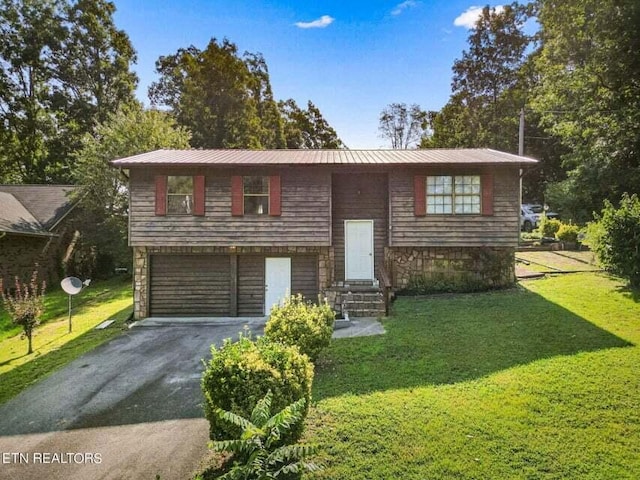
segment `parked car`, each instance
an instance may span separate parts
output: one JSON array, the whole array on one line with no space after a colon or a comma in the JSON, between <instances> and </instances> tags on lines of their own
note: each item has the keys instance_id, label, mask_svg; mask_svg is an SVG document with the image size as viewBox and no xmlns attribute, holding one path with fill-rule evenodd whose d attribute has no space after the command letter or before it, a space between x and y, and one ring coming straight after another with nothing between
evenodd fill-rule
<instances>
[{"instance_id":1,"label":"parked car","mask_svg":"<svg viewBox=\"0 0 640 480\"><path fill-rule=\"evenodd\" d=\"M544 206L537 204L521 204L521 229L527 232L531 232L533 229L537 228L539 220L544 212L548 218L557 218L559 214L549 211L548 206L546 213Z\"/></svg>"}]
</instances>

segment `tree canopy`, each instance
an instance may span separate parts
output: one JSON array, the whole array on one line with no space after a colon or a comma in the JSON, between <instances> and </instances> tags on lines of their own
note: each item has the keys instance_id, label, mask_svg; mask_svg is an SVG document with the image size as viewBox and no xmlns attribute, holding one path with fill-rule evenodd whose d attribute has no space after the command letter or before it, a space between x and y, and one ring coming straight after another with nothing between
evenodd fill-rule
<instances>
[{"instance_id":1,"label":"tree canopy","mask_svg":"<svg viewBox=\"0 0 640 480\"><path fill-rule=\"evenodd\" d=\"M168 113L155 110L145 110L138 102L124 106L116 112L108 116L105 121L97 125L92 135L88 133L83 137L79 151L75 155L74 181L83 187L78 194L82 196L82 210L86 218L84 222L83 235L77 256L82 259L83 265L76 265L75 269L92 275L97 272L89 271L97 265L99 275L111 272L114 265L128 265L130 261L130 251L127 246L127 222L129 209L128 180L123 174L110 166L108 162L115 159L164 148L189 148L190 133L184 128L177 126L175 121ZM90 258L93 252L98 252L99 258Z\"/></svg>"},{"instance_id":2,"label":"tree canopy","mask_svg":"<svg viewBox=\"0 0 640 480\"><path fill-rule=\"evenodd\" d=\"M347 148L339 138L336 132L323 117L319 109L309 100L306 110L300 108L292 98L287 100L278 102L278 104L283 120L286 148L293 149L334 149Z\"/></svg>"},{"instance_id":3,"label":"tree canopy","mask_svg":"<svg viewBox=\"0 0 640 480\"><path fill-rule=\"evenodd\" d=\"M426 147L488 147L516 153L518 142L518 117L521 109L525 110L525 154L540 159L540 165L525 176L525 198L553 203L566 217L582 222L601 209L605 199L618 200L624 192L635 193L640 187L638 148L640 125L639 63L637 54L640 41L637 32L640 16L640 4L632 0L597 2L593 0L570 0L561 2L538 0L526 5L512 4L500 10L485 7L468 39L469 47L453 65L452 94L448 103L433 117L433 135L421 143ZM536 17L540 28L535 35L524 34L525 22Z\"/></svg>"},{"instance_id":4,"label":"tree canopy","mask_svg":"<svg viewBox=\"0 0 640 480\"><path fill-rule=\"evenodd\" d=\"M533 107L541 117L541 122L548 133L559 138L565 150L562 161L569 178L551 186L548 192L550 199L576 220L585 220L603 207L605 198L616 204L625 193L640 193L640 54L640 37L637 32L640 21L640 3L635 0L567 0L560 2L541 1L539 16L541 27L542 50L535 63L540 80L536 87Z\"/></svg>"},{"instance_id":5,"label":"tree canopy","mask_svg":"<svg viewBox=\"0 0 640 480\"><path fill-rule=\"evenodd\" d=\"M523 32L523 26L529 15L529 10L516 4L504 6L501 10L485 6L468 38L469 49L464 51L461 58L456 60L453 65L452 94L448 103L433 119L433 136L422 146L443 147L486 147L509 151L517 151L518 115L525 102L525 96L522 91L523 82L522 68L526 61L525 52L532 39Z\"/></svg>"},{"instance_id":6,"label":"tree canopy","mask_svg":"<svg viewBox=\"0 0 640 480\"><path fill-rule=\"evenodd\" d=\"M78 148L82 137L119 108L122 103L132 102L137 78L129 69L136 56L126 33L116 28L112 17L115 10L113 3L103 0L37 0L26 2L15 0L0 0L0 180L5 182L34 183L69 182L72 178L72 152Z\"/></svg>"},{"instance_id":7,"label":"tree canopy","mask_svg":"<svg viewBox=\"0 0 640 480\"><path fill-rule=\"evenodd\" d=\"M161 78L149 88L149 96L153 105L168 107L179 123L192 131L192 146L198 148L246 148L250 149L305 148L340 148L342 144L335 131L322 116L319 110L313 103L309 102L306 110L301 110L292 99L278 103L274 98L266 62L261 54L246 52L240 57L237 45L225 38L220 42L214 37L203 51L193 46L179 50L174 54L160 57L156 64L156 69Z\"/></svg>"},{"instance_id":8,"label":"tree canopy","mask_svg":"<svg viewBox=\"0 0 640 480\"><path fill-rule=\"evenodd\" d=\"M404 103L393 103L386 106L379 115L379 128L380 136L389 141L392 149L405 149L416 147L427 134L428 126L428 112L423 111L416 103L408 106Z\"/></svg>"}]
</instances>

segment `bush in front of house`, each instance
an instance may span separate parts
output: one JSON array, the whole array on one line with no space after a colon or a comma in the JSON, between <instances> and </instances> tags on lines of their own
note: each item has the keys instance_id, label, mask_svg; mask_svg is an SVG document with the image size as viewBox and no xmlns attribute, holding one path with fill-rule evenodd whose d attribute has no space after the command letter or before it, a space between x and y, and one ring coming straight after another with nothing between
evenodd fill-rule
<instances>
[{"instance_id":1,"label":"bush in front of house","mask_svg":"<svg viewBox=\"0 0 640 480\"><path fill-rule=\"evenodd\" d=\"M542 215L540 218L539 224L537 229L541 234L543 238L554 238L556 234L560 228L562 224L560 221L554 218L547 218L546 215Z\"/></svg>"},{"instance_id":2,"label":"bush in front of house","mask_svg":"<svg viewBox=\"0 0 640 480\"><path fill-rule=\"evenodd\" d=\"M213 442L213 449L219 452L232 454L231 465L224 478L253 479L277 479L290 480L299 479L302 473L307 471L311 472L319 470L318 466L311 462L305 461L305 458L315 453L317 448L309 445L302 445L292 442L282 445L281 438L286 435L293 427L301 422L304 416L306 401L304 397L272 415L272 405L273 396L270 390L257 404L248 418L220 409L215 412L219 419L241 430L240 436Z\"/></svg>"},{"instance_id":3,"label":"bush in front of house","mask_svg":"<svg viewBox=\"0 0 640 480\"><path fill-rule=\"evenodd\" d=\"M270 340L288 345L295 345L299 348L301 353L305 354L314 362L322 350L329 346L333 331L335 315L330 306L325 302L318 305L305 301L301 294L286 297L282 305L273 307L265 327L265 336Z\"/></svg>"},{"instance_id":4,"label":"bush in front of house","mask_svg":"<svg viewBox=\"0 0 640 480\"><path fill-rule=\"evenodd\" d=\"M640 287L640 198L635 194L631 196L624 194L617 210L610 202L606 201L605 206L595 225L591 223L587 231L590 236L591 247L595 252L601 264L614 273L628 280L631 286L635 288Z\"/></svg>"},{"instance_id":5,"label":"bush in front of house","mask_svg":"<svg viewBox=\"0 0 640 480\"><path fill-rule=\"evenodd\" d=\"M569 243L576 243L578 239L579 230L578 226L571 224L566 224L562 223L559 228L555 235L558 240L562 242Z\"/></svg>"},{"instance_id":6,"label":"bush in front of house","mask_svg":"<svg viewBox=\"0 0 640 480\"><path fill-rule=\"evenodd\" d=\"M306 402L303 418L307 415L310 402L313 377L313 366L307 357L295 347L272 342L263 337L253 341L249 336L241 334L237 343L227 339L220 348L211 347L212 358L207 364L202 378L201 385L205 398L204 411L210 425L210 439L219 440L238 437L240 431L237 427L222 421L215 412L219 409L226 410L245 417L249 416L257 402L265 396L268 391L272 391L272 408L277 411L304 397ZM298 440L303 431L303 422L293 428L284 441Z\"/></svg>"}]
</instances>

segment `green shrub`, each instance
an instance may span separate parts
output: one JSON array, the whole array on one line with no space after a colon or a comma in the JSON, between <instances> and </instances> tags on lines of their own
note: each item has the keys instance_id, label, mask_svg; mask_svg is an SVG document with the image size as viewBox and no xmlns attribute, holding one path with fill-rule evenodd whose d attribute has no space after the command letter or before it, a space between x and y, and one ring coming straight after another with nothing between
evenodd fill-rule
<instances>
[{"instance_id":1,"label":"green shrub","mask_svg":"<svg viewBox=\"0 0 640 480\"><path fill-rule=\"evenodd\" d=\"M585 229L585 238L582 243L588 245L591 250L595 252L600 248L600 244L604 241L605 236L605 232L602 223L598 221L594 221L588 223Z\"/></svg>"},{"instance_id":2,"label":"green shrub","mask_svg":"<svg viewBox=\"0 0 640 480\"><path fill-rule=\"evenodd\" d=\"M0 300L14 324L21 326L23 330L22 335L28 342L28 355L33 354L32 339L34 331L40 323L40 319L44 310L44 296L46 285L44 281L39 286L37 278L38 273L37 265L28 284L23 282L16 276L14 293L5 290L5 285L0 277Z\"/></svg>"},{"instance_id":3,"label":"green shrub","mask_svg":"<svg viewBox=\"0 0 640 480\"><path fill-rule=\"evenodd\" d=\"M335 318L334 312L326 302L319 305L304 301L301 294L286 298L282 306L274 306L271 311L269 319L265 327L265 336L270 340L288 345L296 345L302 353L308 355L311 360L315 361L322 350L329 346L331 340Z\"/></svg>"},{"instance_id":4,"label":"green shrub","mask_svg":"<svg viewBox=\"0 0 640 480\"><path fill-rule=\"evenodd\" d=\"M577 242L579 232L579 228L575 225L570 224L566 224L562 223L559 228L555 235L558 240L565 242L573 243Z\"/></svg>"},{"instance_id":5,"label":"green shrub","mask_svg":"<svg viewBox=\"0 0 640 480\"><path fill-rule=\"evenodd\" d=\"M624 194L617 210L610 202L606 201L602 214L598 221L599 225L591 227L592 234L598 232L599 237L592 247L598 257L600 263L613 272L628 280L633 288L640 287L640 200L637 195Z\"/></svg>"},{"instance_id":6,"label":"green shrub","mask_svg":"<svg viewBox=\"0 0 640 480\"><path fill-rule=\"evenodd\" d=\"M487 283L472 275L465 275L458 277L449 277L442 275L415 274L410 276L406 287L396 293L400 296L424 295L442 293L466 293L490 290L491 288Z\"/></svg>"},{"instance_id":7,"label":"green shrub","mask_svg":"<svg viewBox=\"0 0 640 480\"><path fill-rule=\"evenodd\" d=\"M549 238L554 238L562 224L559 220L555 219L550 219L545 216L547 215L541 215L539 223L537 230L541 233L542 237Z\"/></svg>"},{"instance_id":8,"label":"green shrub","mask_svg":"<svg viewBox=\"0 0 640 480\"><path fill-rule=\"evenodd\" d=\"M288 480L299 479L304 471L316 472L320 468L313 463L302 460L317 451L314 447L306 445L286 444L282 445L280 439L303 420L306 402L304 397L271 416L272 392L270 391L256 405L249 419L218 408L215 413L221 420L241 430L240 435L231 439L213 442L213 448L218 451L231 453L233 465L223 478L252 480L271 479L280 479Z\"/></svg>"},{"instance_id":9,"label":"green shrub","mask_svg":"<svg viewBox=\"0 0 640 480\"><path fill-rule=\"evenodd\" d=\"M250 416L253 406L271 390L273 394L273 409L280 410L301 398L306 400L305 417L310 403L313 374L313 367L308 358L300 353L297 347L288 346L261 338L254 342L249 336L241 335L237 343L227 339L221 348L211 347L212 358L208 363L202 378L201 385L205 398L204 408L206 417L210 423L210 436L212 440L218 440L237 437L239 429L222 422L215 413L216 409L227 410L239 415ZM302 433L302 423L291 431L291 440L297 440Z\"/></svg>"}]
</instances>

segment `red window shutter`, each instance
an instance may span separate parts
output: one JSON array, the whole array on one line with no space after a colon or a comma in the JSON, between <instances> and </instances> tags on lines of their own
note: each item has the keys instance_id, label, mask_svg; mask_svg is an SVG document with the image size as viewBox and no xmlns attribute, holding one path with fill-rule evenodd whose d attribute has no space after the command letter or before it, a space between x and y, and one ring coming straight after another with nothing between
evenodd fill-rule
<instances>
[{"instance_id":1,"label":"red window shutter","mask_svg":"<svg viewBox=\"0 0 640 480\"><path fill-rule=\"evenodd\" d=\"M426 216L426 176L422 175L415 175L414 178L414 212L415 216Z\"/></svg>"},{"instance_id":2,"label":"red window shutter","mask_svg":"<svg viewBox=\"0 0 640 480\"><path fill-rule=\"evenodd\" d=\"M493 207L494 194L493 181L493 174L483 174L481 177L482 201L482 215L490 216L494 214Z\"/></svg>"},{"instance_id":3,"label":"red window shutter","mask_svg":"<svg viewBox=\"0 0 640 480\"><path fill-rule=\"evenodd\" d=\"M279 175L274 176L269 176L269 215L274 216L281 216L281 179Z\"/></svg>"},{"instance_id":4,"label":"red window shutter","mask_svg":"<svg viewBox=\"0 0 640 480\"><path fill-rule=\"evenodd\" d=\"M244 201L243 182L243 176L232 176L231 179L231 212L233 216L242 216L244 212L243 199Z\"/></svg>"},{"instance_id":5,"label":"red window shutter","mask_svg":"<svg viewBox=\"0 0 640 480\"><path fill-rule=\"evenodd\" d=\"M167 175L155 175L155 214L161 216L166 215L167 205Z\"/></svg>"},{"instance_id":6,"label":"red window shutter","mask_svg":"<svg viewBox=\"0 0 640 480\"><path fill-rule=\"evenodd\" d=\"M193 176L194 196L193 200L194 204L193 214L197 216L205 216L205 176L203 175Z\"/></svg>"}]
</instances>

